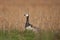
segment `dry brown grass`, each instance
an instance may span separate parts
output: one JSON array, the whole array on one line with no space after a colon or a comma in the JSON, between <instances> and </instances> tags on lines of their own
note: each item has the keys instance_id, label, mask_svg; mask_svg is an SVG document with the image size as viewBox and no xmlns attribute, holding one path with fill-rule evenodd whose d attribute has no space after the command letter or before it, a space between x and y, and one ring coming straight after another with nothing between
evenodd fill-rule
<instances>
[{"instance_id":1,"label":"dry brown grass","mask_svg":"<svg viewBox=\"0 0 60 40\"><path fill-rule=\"evenodd\" d=\"M0 16L0 30L3 30L1 29L6 30L7 30L9 25L7 20L3 17Z\"/></svg>"},{"instance_id":2,"label":"dry brown grass","mask_svg":"<svg viewBox=\"0 0 60 40\"><path fill-rule=\"evenodd\" d=\"M24 15L27 11L29 13L30 17L30 23L34 25L35 26L40 27L40 29L50 30L54 29L55 30L60 29L60 18L59 20L60 16L60 4L59 6L60 2L59 0L58 1L54 0L50 0L46 1L42 0L32 0L34 1L27 0L29 1L25 0L27 1L21 0L0 0L0 16L5 18L2 18L3 20L4 21L7 20L9 25L7 25L9 28L10 29L16 28L20 30L24 29L25 19ZM0 24L1 24L4 22L1 22L2 21L0 18L0 21L1 23ZM6 23L7 22L5 22L5 23Z\"/></svg>"}]
</instances>

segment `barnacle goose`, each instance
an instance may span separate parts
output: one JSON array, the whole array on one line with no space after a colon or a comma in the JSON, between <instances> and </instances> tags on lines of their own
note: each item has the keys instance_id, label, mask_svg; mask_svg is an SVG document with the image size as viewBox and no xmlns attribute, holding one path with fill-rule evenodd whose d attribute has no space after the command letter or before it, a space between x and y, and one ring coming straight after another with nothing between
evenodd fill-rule
<instances>
[{"instance_id":1,"label":"barnacle goose","mask_svg":"<svg viewBox=\"0 0 60 40\"><path fill-rule=\"evenodd\" d=\"M25 14L23 15L27 17L26 18L25 29L32 30L32 24L29 23L29 14Z\"/></svg>"},{"instance_id":2,"label":"barnacle goose","mask_svg":"<svg viewBox=\"0 0 60 40\"><path fill-rule=\"evenodd\" d=\"M25 14L23 15L27 17L26 18L25 29L30 30L32 30L36 32L39 31L39 28L35 27L31 24L29 22L29 14Z\"/></svg>"}]
</instances>

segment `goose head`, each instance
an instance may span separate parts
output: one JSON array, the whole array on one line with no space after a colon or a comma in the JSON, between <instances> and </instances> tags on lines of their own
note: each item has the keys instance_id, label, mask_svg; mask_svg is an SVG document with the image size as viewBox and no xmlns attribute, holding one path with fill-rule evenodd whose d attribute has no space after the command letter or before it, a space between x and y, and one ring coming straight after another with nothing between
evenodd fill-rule
<instances>
[{"instance_id":1,"label":"goose head","mask_svg":"<svg viewBox=\"0 0 60 40\"><path fill-rule=\"evenodd\" d=\"M28 14L24 14L24 16L28 17L30 15Z\"/></svg>"}]
</instances>

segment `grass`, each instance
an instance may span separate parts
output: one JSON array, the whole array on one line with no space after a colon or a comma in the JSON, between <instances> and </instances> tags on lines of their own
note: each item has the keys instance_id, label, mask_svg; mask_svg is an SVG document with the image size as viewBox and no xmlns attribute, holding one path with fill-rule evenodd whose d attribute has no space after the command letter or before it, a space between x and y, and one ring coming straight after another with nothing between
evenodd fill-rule
<instances>
[{"instance_id":1,"label":"grass","mask_svg":"<svg viewBox=\"0 0 60 40\"><path fill-rule=\"evenodd\" d=\"M0 33L0 40L34 40L34 35L35 37L34 32L30 31L27 31L27 30L23 32L21 32L16 30L6 31L8 30L4 31L1 30Z\"/></svg>"},{"instance_id":2,"label":"grass","mask_svg":"<svg viewBox=\"0 0 60 40\"><path fill-rule=\"evenodd\" d=\"M32 31L30 30L26 30L22 32L21 32L17 30L9 30L11 31L5 30L6 31L0 30L0 40L56 40L54 39L55 37L60 38L59 34L60 36L60 33L55 34L57 33L54 32L48 31L41 31L41 32L36 34ZM60 40L60 39L56 39L59 40Z\"/></svg>"},{"instance_id":3,"label":"grass","mask_svg":"<svg viewBox=\"0 0 60 40\"><path fill-rule=\"evenodd\" d=\"M54 34L54 32L48 31L42 31L41 34L41 40L53 40Z\"/></svg>"}]
</instances>

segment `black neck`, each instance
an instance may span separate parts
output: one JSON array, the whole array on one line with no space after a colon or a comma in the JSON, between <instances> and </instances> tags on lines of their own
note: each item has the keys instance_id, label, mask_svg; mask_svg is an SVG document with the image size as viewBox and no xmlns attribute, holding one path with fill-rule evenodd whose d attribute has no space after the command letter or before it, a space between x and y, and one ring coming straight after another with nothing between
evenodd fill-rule
<instances>
[{"instance_id":1,"label":"black neck","mask_svg":"<svg viewBox=\"0 0 60 40\"><path fill-rule=\"evenodd\" d=\"M26 17L26 22L25 26L26 28L29 24L29 16Z\"/></svg>"},{"instance_id":2,"label":"black neck","mask_svg":"<svg viewBox=\"0 0 60 40\"><path fill-rule=\"evenodd\" d=\"M26 23L29 22L29 16L27 16L26 21Z\"/></svg>"}]
</instances>

